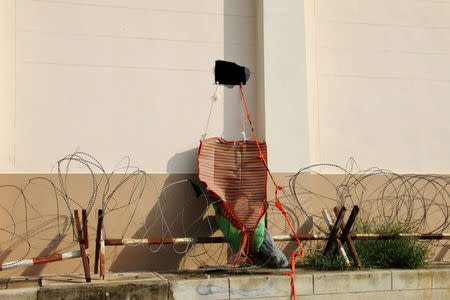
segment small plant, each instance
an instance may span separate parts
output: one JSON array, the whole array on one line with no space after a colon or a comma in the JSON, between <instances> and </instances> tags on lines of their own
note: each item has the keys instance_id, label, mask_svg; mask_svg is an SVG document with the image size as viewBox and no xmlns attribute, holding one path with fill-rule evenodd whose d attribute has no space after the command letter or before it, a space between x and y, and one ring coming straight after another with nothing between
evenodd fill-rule
<instances>
[{"instance_id":1,"label":"small plant","mask_svg":"<svg viewBox=\"0 0 450 300\"><path fill-rule=\"evenodd\" d=\"M368 268L374 267L379 268L419 268L426 265L429 252L429 247L415 238L404 237L400 237L390 240L354 240L355 247L363 264L363 267ZM364 224L359 231L369 233L388 233L393 234L406 233L410 233L414 231L412 228L399 224L392 224L388 226L371 226Z\"/></svg>"},{"instance_id":2,"label":"small plant","mask_svg":"<svg viewBox=\"0 0 450 300\"><path fill-rule=\"evenodd\" d=\"M415 238L397 236L396 238L388 240L354 240L354 244L362 264L362 268L419 268L426 265L429 252L429 246ZM344 270L348 269L347 265L342 257L336 253L331 252L325 256L320 252L315 252L305 256L304 260L305 264L314 269L319 270ZM362 224L360 223L354 232L373 233L386 233L391 234L408 233L417 232L412 228L401 224L377 225L366 223ZM348 255L350 254L345 244L345 249ZM353 260L349 257L352 265L353 265Z\"/></svg>"},{"instance_id":3,"label":"small plant","mask_svg":"<svg viewBox=\"0 0 450 300\"><path fill-rule=\"evenodd\" d=\"M340 256L336 254L331 253L324 255L318 252L314 252L305 256L304 260L306 264L310 267L314 269L321 270L343 270L348 269L344 259Z\"/></svg>"}]
</instances>

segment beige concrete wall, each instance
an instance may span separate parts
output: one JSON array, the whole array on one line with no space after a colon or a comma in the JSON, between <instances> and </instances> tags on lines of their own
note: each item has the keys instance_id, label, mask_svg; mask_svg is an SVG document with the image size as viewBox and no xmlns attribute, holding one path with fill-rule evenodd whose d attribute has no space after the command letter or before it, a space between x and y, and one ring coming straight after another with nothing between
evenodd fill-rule
<instances>
[{"instance_id":1,"label":"beige concrete wall","mask_svg":"<svg viewBox=\"0 0 450 300\"><path fill-rule=\"evenodd\" d=\"M289 1L281 5L275 1L183 1L175 2L134 0L124 4L120 1L51 1L9 0L2 2L2 23L1 122L0 170L4 173L49 172L57 158L77 148L90 152L112 167L119 157L128 155L149 172L195 172L195 147L205 130L214 89L212 67L215 58L225 58L249 66L253 72L246 93L259 136L269 142L270 164L275 172L291 172L306 164L325 161L342 164L353 156L361 167L380 166L400 172L447 173L450 166L444 162L450 146L445 141L450 133L446 122L448 78L447 63L449 45L447 37L449 8L445 2L401 1L344 1L338 4L325 0ZM242 139L242 130L251 138L251 133L243 112L238 90L219 88L220 102L211 112L208 136L220 135L232 139Z\"/></svg>"},{"instance_id":2,"label":"beige concrete wall","mask_svg":"<svg viewBox=\"0 0 450 300\"><path fill-rule=\"evenodd\" d=\"M51 179L58 188L65 186L71 209L87 208L92 194L92 176L84 174L71 174L63 178L63 184L59 185L59 179L56 175L40 174L1 174L0 179L0 217L1 221L0 242L0 263L64 252L79 249L73 238L69 211L61 195L56 199L54 191L48 182L41 179L30 180L33 176ZM138 192L132 193L138 182L132 180L122 185L107 204L105 219L105 230L108 238L143 238L221 236L210 209L203 215L206 205L204 198L197 198L188 182L168 188L157 203L158 196L162 188L182 179L198 180L195 174L152 174L147 177L147 182L140 204L137 198ZM185 250L184 245L165 245L160 250L156 244L150 249L144 245L132 247L106 247L106 271L119 272L123 271L193 269L208 265L225 264L229 254L226 244L201 244L187 254L179 253ZM298 206L289 191L288 185L291 173L275 174L275 180L285 188L279 193L279 198L288 214L293 227L299 233L322 233L314 226L304 212L326 232L321 215L323 207L330 210L339 203L335 185L341 184L346 180L343 175L322 176L303 174L298 179L296 189L302 208ZM377 199L380 184L387 179L380 175L363 183L365 190L364 197L356 192L362 192L362 187L352 190L351 197L346 200L348 210L353 202L362 207L357 221L369 220L368 216L376 217L379 222L387 219L392 207L388 205L383 210L383 204L393 204L392 198L383 202ZM81 259L71 260L1 272L0 277L12 275L28 275L82 272ZM269 207L267 215L267 226L272 235L289 234L290 229L281 213L275 206L274 189L269 185L267 196ZM434 229L443 222L442 207L444 200L438 196L433 204L428 203L427 219L420 224L424 233ZM97 222L96 210L102 207L102 196L106 181L98 173L95 178L99 184L98 194L93 203L89 218L90 248L94 248ZM450 254L448 244L442 243L432 249L431 260L448 260ZM288 256L297 248L297 242L276 242L279 248ZM398 218L404 220L411 208L406 206L409 200L402 195L402 202L399 206ZM109 193L113 191L123 176L119 174L110 177ZM420 221L424 207L415 204L414 222ZM28 206L17 190L5 186L7 185L23 186ZM303 242L307 253L320 246L316 243ZM426 195L434 196L432 187L428 185ZM172 228L169 234L164 222ZM425 190L423 186L415 185L418 190ZM386 193L391 196L391 189L387 188ZM92 251L91 261L95 258ZM384 219L376 216L385 215Z\"/></svg>"},{"instance_id":3,"label":"beige concrete wall","mask_svg":"<svg viewBox=\"0 0 450 300\"><path fill-rule=\"evenodd\" d=\"M79 247L74 239L69 210L61 194L56 198L53 188L46 179L52 180L58 188L62 188L56 175L40 174L1 174L0 179L0 216L1 220L0 241L0 264L18 260L77 250ZM139 181L131 180L119 187L117 193L109 200L105 210L104 225L107 238L155 238L207 236L221 235L217 227L204 197L197 198L189 183L181 183L166 190L157 205L158 197L162 188L175 182L188 178L196 181L198 176L187 174L152 174L146 178L147 184L139 201L138 197L140 190L133 193L134 187L139 185ZM186 245L149 246L144 245L129 247L106 247L106 267L108 271L157 270L169 270L198 268L203 264L226 264L227 254L227 244L200 245L185 255ZM84 174L70 174L62 180L66 188L71 210L85 208L89 208L93 185L92 176ZM1 272L0 277L11 275L29 275L83 272L80 258L59 262L10 270ZM88 221L91 256L91 263L94 258L95 240L97 224L97 209L102 208L102 197L106 182L106 178L97 173L95 180L99 183L97 197L94 198ZM109 181L109 194L113 191L124 175L119 174L111 177ZM6 185L23 186L25 198L21 197L19 191ZM31 177L41 177L31 181ZM141 175L134 179L142 179Z\"/></svg>"},{"instance_id":4,"label":"beige concrete wall","mask_svg":"<svg viewBox=\"0 0 450 300\"><path fill-rule=\"evenodd\" d=\"M73 237L69 209L60 193L57 198L48 179L52 181L58 189L66 188L71 210L92 207L88 218L90 247L94 249L97 220L97 209L102 208L102 197L106 182L105 178L100 173L95 175L98 191L92 206L89 205L93 186L93 176L86 174L75 174L63 175L62 185L57 175L41 174L0 174L0 217L1 221L0 240L0 263L76 250L79 248ZM158 197L163 187L187 178L198 181L196 174L152 174L147 177L147 183L139 203L138 201L139 190L133 193L135 186L139 187L139 181L131 180L122 185L108 202L104 219L107 238L165 238L169 237L222 236L215 222L211 208L203 215L204 210L208 208L204 197L196 198L190 183L181 183L169 188L162 194L158 204ZM229 253L226 244L201 244L187 254L182 253L186 248L182 245L165 245L160 250L156 244L150 250L147 246L121 247L106 247L106 270L116 272L122 271L194 269L207 265L225 264ZM28 275L83 272L80 258L65 261L0 272L1 277L12 275ZM275 200L273 187L269 187L267 197L270 204L266 223L273 235L288 234L290 230L279 210L274 207ZM280 198L295 229L303 233L311 231L313 227L284 193L280 193ZM112 192L123 177L120 173L111 177L109 181L108 194ZM288 190L287 185L291 174L275 174L276 181ZM295 242L277 244L288 256L295 247ZM312 208L312 203L309 198L301 202L309 212ZM9 187L13 185L22 187L26 198L22 198L19 190ZM307 175L301 177L303 183L312 182ZM169 223L170 233L165 225ZM95 258L92 251L91 262Z\"/></svg>"},{"instance_id":5,"label":"beige concrete wall","mask_svg":"<svg viewBox=\"0 0 450 300\"><path fill-rule=\"evenodd\" d=\"M195 178L197 147L211 112L208 136L222 135L229 139L242 139L242 130L251 139L251 132L245 117L238 89L219 88L220 101L212 108L210 98L214 91L212 67L215 59L224 58L250 67L253 72L245 93L259 138L267 138L269 149L269 163L279 185L287 185L289 173L311 163L326 161L344 164L351 155L362 167L381 166L400 172L427 172L448 173L450 166L446 162L448 129L446 93L448 84L446 62L447 50L445 4L408 1L398 2L343 1L339 4L329 1L289 1L280 6L278 1L199 0L170 2L137 0L124 2L117 0L90 1L9 0L0 2L0 65L0 184L25 184L28 177L40 173L52 179L56 160L77 149L91 153L110 171L121 157L130 155L133 163L149 172L156 180L156 185L149 185L142 214L149 223L158 208L155 204L159 189L177 179ZM155 256L142 248L117 248L108 253L108 270L164 269L197 267L199 262L173 253L171 248ZM68 249L60 245L43 250L54 237L55 207L50 191L34 188L29 194L41 210L48 212L44 223L37 217L38 236L44 237L27 257ZM26 274L81 270L79 260L18 271ZM282 216L272 206L269 211L269 228L274 234L289 232ZM87 176L74 178L76 194L85 207L91 186ZM128 219L120 214L107 219L110 236L121 235ZM307 233L312 228L304 217L295 213L295 205L287 203L286 208L293 213L294 228ZM181 192L172 197L167 213L169 218L174 217L186 195ZM325 204L313 198L302 198L302 206L319 214ZM323 186L305 175L303 183L335 196L332 186ZM27 248L18 244L19 251L7 252L0 258L3 262L19 258ZM137 220L124 237L138 237L143 229ZM24 210L18 206L15 218L24 229ZM1 199L10 205L18 201L11 191ZM269 184L268 200L274 202L273 189ZM281 247L287 254L293 243ZM213 252L221 259L225 258L219 250ZM195 208L186 214L195 217ZM96 226L93 214L89 224ZM407 14L401 5L410 7ZM0 236L5 242L10 235ZM73 170L82 173L85 169Z\"/></svg>"},{"instance_id":6,"label":"beige concrete wall","mask_svg":"<svg viewBox=\"0 0 450 300\"><path fill-rule=\"evenodd\" d=\"M450 74L450 4L445 1L419 1L411 0L393 1L347 0L343 1L323 0L305 0L306 9L308 60L308 92L310 107L310 122L312 162L329 162L345 164L349 157L354 157L362 168L375 166L388 168L403 173L448 173L450 166L448 159L450 130L448 115L450 108L448 97Z\"/></svg>"},{"instance_id":7,"label":"beige concrete wall","mask_svg":"<svg viewBox=\"0 0 450 300\"><path fill-rule=\"evenodd\" d=\"M361 167L381 166L400 172L447 173L450 165L446 163L448 129L446 92L448 88L448 23L449 7L445 2L401 1L344 1L340 3L324 0L291 1L280 5L275 1L183 1L175 2L134 0L124 4L120 1L52 1L8 0L2 2L1 53L1 135L0 170L4 173L47 173L61 156L78 148L91 153L112 167L120 157L131 155L136 163L150 172L195 172L195 147L205 130L214 89L212 67L215 58L225 58L249 66L253 72L246 93L259 136L269 142L270 164L275 172L291 172L306 164L325 161L342 164L353 156ZM208 136L220 135L232 139L241 139L243 130L249 138L251 133L245 119L238 90L219 88L220 99L218 109L212 108Z\"/></svg>"},{"instance_id":8,"label":"beige concrete wall","mask_svg":"<svg viewBox=\"0 0 450 300\"><path fill-rule=\"evenodd\" d=\"M256 42L255 2L230 0L155 1L135 0L126 2L114 0L55 1L8 0L1 3L0 42L2 46L0 75L1 83L0 170L4 173L48 173L57 159L78 148L100 158L111 169L121 157L129 155L143 168L150 172L190 173L195 171L195 149L205 131L211 104L211 97L215 91L213 68L215 59L228 59L247 66L254 72L245 90L250 109L256 121ZM211 113L208 136L222 135L227 138L241 138L244 118L241 99L237 88L224 90L222 86L219 90L220 100ZM247 137L252 133L246 124Z\"/></svg>"},{"instance_id":9,"label":"beige concrete wall","mask_svg":"<svg viewBox=\"0 0 450 300\"><path fill-rule=\"evenodd\" d=\"M265 131L269 152L268 159L272 172L296 172L300 167L310 164L309 142L308 107L306 88L306 69L304 7L303 1L285 0L280 6L280 1L270 0L263 0L264 71Z\"/></svg>"},{"instance_id":10,"label":"beige concrete wall","mask_svg":"<svg viewBox=\"0 0 450 300\"><path fill-rule=\"evenodd\" d=\"M147 224L158 213L157 196L161 188L179 178L195 178L197 145L204 132L210 115L207 136L223 135L227 139L243 139L242 130L250 140L252 136L243 108L239 90L219 87L219 102L213 107L210 99L215 90L212 66L216 59L231 60L251 68L252 75L245 89L246 98L259 138L264 139L264 94L260 88L257 98L256 82L264 83L264 76L257 76L263 69L263 15L260 1L258 41L261 50L256 54L257 38L256 1L149 1L137 0L124 2L112 0L54 1L11 0L2 2L1 42L5 50L1 52L1 110L2 116L1 137L0 184L26 185L28 179L37 175L56 180L56 161L76 149L88 152L100 160L107 171L112 171L122 156L130 156L133 164L149 172L156 181L148 184L141 213ZM18 223L17 233L24 234L27 226L37 229L31 232L32 248L19 238L1 257L2 262L77 249L71 237L68 211L61 201L60 222L56 220L58 206L50 189L44 185L32 185L26 196L38 209L28 216L14 189L2 189L5 206L3 228L11 229ZM199 266L198 261L175 254L170 246L154 254L142 248L116 248L108 248L107 270L174 269ZM106 217L107 233L110 237L138 237L144 229L139 218L124 232L130 212L126 209ZM91 186L90 175L75 175L69 178L74 198L79 204L72 203L72 208L87 207ZM10 271L14 274L29 274L81 271L79 260ZM179 201L187 201L185 191L169 197L172 202L166 208L166 217L171 222L179 212ZM210 253L219 260L208 263L225 262L227 249L220 245ZM97 201L90 216L91 238L95 228L95 210L102 205ZM67 235L60 241L56 231L59 224ZM7 246L11 235L4 231L0 238ZM86 169L73 166L70 172L85 173ZM125 192L116 201L126 201L130 195ZM180 236L182 232L179 224L173 235ZM190 219L196 214L190 209L185 213ZM162 234L155 229L150 235L156 237ZM12 219L6 213L13 211Z\"/></svg>"},{"instance_id":11,"label":"beige concrete wall","mask_svg":"<svg viewBox=\"0 0 450 300\"><path fill-rule=\"evenodd\" d=\"M15 4L14 0L5 0L0 3L0 40L1 44L0 59L0 131L0 159L1 165L0 169L11 169L14 165L14 144L13 140L14 126L15 100L15 12Z\"/></svg>"}]
</instances>

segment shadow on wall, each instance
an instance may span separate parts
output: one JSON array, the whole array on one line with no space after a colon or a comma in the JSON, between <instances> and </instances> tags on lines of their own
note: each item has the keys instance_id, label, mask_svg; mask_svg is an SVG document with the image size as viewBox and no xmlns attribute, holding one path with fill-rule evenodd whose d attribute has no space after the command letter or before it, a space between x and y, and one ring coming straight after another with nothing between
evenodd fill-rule
<instances>
[{"instance_id":1,"label":"shadow on wall","mask_svg":"<svg viewBox=\"0 0 450 300\"><path fill-rule=\"evenodd\" d=\"M313 222L309 219L304 220L300 220L295 213L295 209L288 207L284 207L288 214L289 220L293 223L293 227L298 234L307 234L312 232L313 228ZM299 250L299 246L297 241L290 241L288 242L278 243L278 246L286 256L286 257L290 257L293 251ZM285 228L284 232L288 233L292 232L290 228ZM307 241L302 241L302 244L304 247Z\"/></svg>"},{"instance_id":2,"label":"shadow on wall","mask_svg":"<svg viewBox=\"0 0 450 300\"><path fill-rule=\"evenodd\" d=\"M167 164L167 171L169 174L178 173L183 173L194 174L198 173L198 165L197 161L198 153L198 147L190 150L182 152L176 154L171 158L169 160Z\"/></svg>"},{"instance_id":3,"label":"shadow on wall","mask_svg":"<svg viewBox=\"0 0 450 300\"><path fill-rule=\"evenodd\" d=\"M209 203L202 197L197 197L190 183L184 180L189 179L200 185L197 174L169 174L162 185L161 189L170 185L160 196L160 207L156 202L145 219L146 226L142 226L131 236L123 237L126 238L154 238L187 237L209 236L218 229L214 226L211 231L208 223L215 226L215 221L208 215L202 216ZM182 245L175 246L168 244L166 245L152 245L150 248L145 245L133 247L125 247L111 264L110 271L114 272L123 271L150 270L174 270L187 268L184 262L186 246ZM195 161L196 166L198 148L173 155L167 165L168 170L172 170L176 167L178 163L187 164ZM170 226L170 233L166 231L165 223Z\"/></svg>"},{"instance_id":4,"label":"shadow on wall","mask_svg":"<svg viewBox=\"0 0 450 300\"><path fill-rule=\"evenodd\" d=\"M0 257L0 263L5 263L19 260L28 259L31 257L40 257L50 255L59 252L65 252L71 245L65 237L72 237L69 216L45 214L39 217L34 217L30 218L26 221L22 221L16 222L14 226L18 228L23 228L27 222L30 229L25 233L17 233L23 237L27 236L25 241L20 238L14 238L11 234L6 240L2 238L2 246L7 248L2 249ZM30 266L24 269L18 269L10 271L13 274L19 274L22 276L33 276L41 274L46 265L42 264ZM63 232L57 232L56 228L61 228ZM36 249L40 249L40 253L35 253ZM2 228L9 228L4 223ZM6 231L2 235L10 232Z\"/></svg>"}]
</instances>

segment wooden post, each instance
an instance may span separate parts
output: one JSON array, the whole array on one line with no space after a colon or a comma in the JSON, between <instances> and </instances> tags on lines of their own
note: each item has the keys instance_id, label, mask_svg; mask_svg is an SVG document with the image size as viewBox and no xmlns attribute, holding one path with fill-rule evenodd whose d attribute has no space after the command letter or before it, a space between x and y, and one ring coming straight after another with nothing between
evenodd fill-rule
<instances>
[{"instance_id":1,"label":"wooden post","mask_svg":"<svg viewBox=\"0 0 450 300\"><path fill-rule=\"evenodd\" d=\"M324 211L324 216L326 220L330 230L329 240L328 241L325 248L324 253L325 254L329 251L330 251L334 243L337 243L338 239L337 240L337 235L344 216L345 214L346 208L342 207L334 225L333 227L331 219L329 216L325 208Z\"/></svg>"},{"instance_id":2,"label":"wooden post","mask_svg":"<svg viewBox=\"0 0 450 300\"><path fill-rule=\"evenodd\" d=\"M104 279L105 275L105 234L103 226L103 223L101 228L100 243L100 278L103 279Z\"/></svg>"},{"instance_id":3,"label":"wooden post","mask_svg":"<svg viewBox=\"0 0 450 300\"><path fill-rule=\"evenodd\" d=\"M88 222L87 217L87 213L85 209L83 209L82 212L82 222L83 236L83 240L85 245L85 249L88 250L89 248L88 228L87 224ZM89 260L89 257L88 258Z\"/></svg>"},{"instance_id":4,"label":"wooden post","mask_svg":"<svg viewBox=\"0 0 450 300\"><path fill-rule=\"evenodd\" d=\"M86 282L90 282L91 280L90 273L90 269L89 262L86 251L86 246L83 235L83 230L80 222L78 210L75 210L74 213L75 220L78 238L82 259ZM83 225L85 222L87 226L87 220L83 220Z\"/></svg>"},{"instance_id":5,"label":"wooden post","mask_svg":"<svg viewBox=\"0 0 450 300\"><path fill-rule=\"evenodd\" d=\"M100 246L101 234L103 223L103 212L100 208L98 211L98 218L96 236L96 242L95 253L94 270L94 274L98 274L99 263L100 251Z\"/></svg>"},{"instance_id":6,"label":"wooden post","mask_svg":"<svg viewBox=\"0 0 450 300\"><path fill-rule=\"evenodd\" d=\"M350 266L350 262L343 246L341 242L337 237L337 234L339 230L339 227L343 220L343 217L345 213L345 207L343 207L343 213L339 215L334 226L331 217L326 209L325 208L323 212L327 223L328 223L330 230L330 236L324 252L324 256L329 250L331 250L333 246L336 242L337 249L336 247L336 252L339 251L345 261L347 266Z\"/></svg>"},{"instance_id":7,"label":"wooden post","mask_svg":"<svg viewBox=\"0 0 450 300\"><path fill-rule=\"evenodd\" d=\"M352 210L350 216L349 216L347 224L343 221L341 225L342 233L340 237L340 239L341 243L342 243L346 242L352 255L356 269L360 269L362 265L355 247L349 233L359 211L359 206L355 205ZM337 205L334 209L335 216L339 216L340 209Z\"/></svg>"},{"instance_id":8,"label":"wooden post","mask_svg":"<svg viewBox=\"0 0 450 300\"><path fill-rule=\"evenodd\" d=\"M43 264L75 258L81 257L81 253L80 249L75 251L66 252L62 253L58 253L46 256L37 257L30 259L24 259L24 260L8 262L0 264L0 271L5 270L28 266Z\"/></svg>"}]
</instances>

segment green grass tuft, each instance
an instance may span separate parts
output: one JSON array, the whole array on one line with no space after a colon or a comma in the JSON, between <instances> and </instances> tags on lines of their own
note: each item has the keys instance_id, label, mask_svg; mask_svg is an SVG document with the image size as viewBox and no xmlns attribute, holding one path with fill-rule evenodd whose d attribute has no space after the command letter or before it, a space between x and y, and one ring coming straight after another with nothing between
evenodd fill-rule
<instances>
[{"instance_id":1,"label":"green grass tuft","mask_svg":"<svg viewBox=\"0 0 450 300\"><path fill-rule=\"evenodd\" d=\"M314 269L319 270L343 270L348 269L344 259L340 256L335 254L331 254L324 255L321 253L315 252L305 256L304 261L308 266Z\"/></svg>"},{"instance_id":2,"label":"green grass tuft","mask_svg":"<svg viewBox=\"0 0 450 300\"><path fill-rule=\"evenodd\" d=\"M427 260L429 255L429 246L425 243L415 238L401 237L391 240L354 240L354 244L362 263L362 268L411 268L411 269L423 267L427 264ZM304 257L304 263L310 267L317 270L344 270L348 269L344 260L339 254L331 254L324 255L320 252L314 252ZM385 233L396 234L417 232L413 229L400 224L391 224L386 226L367 224L359 224L355 232L374 233ZM345 245L345 249L353 267L353 262L348 249Z\"/></svg>"},{"instance_id":3,"label":"green grass tuft","mask_svg":"<svg viewBox=\"0 0 450 300\"><path fill-rule=\"evenodd\" d=\"M355 240L354 243L356 249L365 268L419 268L426 265L429 252L429 247L424 243L415 238L399 237L397 239L391 240ZM378 226L374 228L366 225L364 227L364 232L371 233L390 233L394 234L403 233L410 233L415 231L413 229L403 226L400 223L388 226Z\"/></svg>"}]
</instances>

